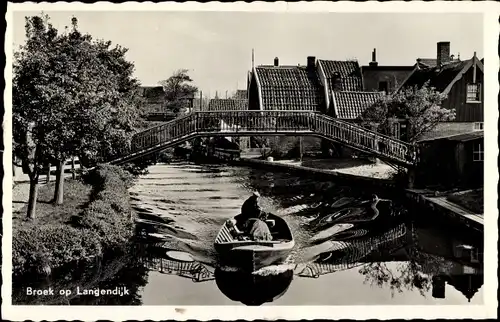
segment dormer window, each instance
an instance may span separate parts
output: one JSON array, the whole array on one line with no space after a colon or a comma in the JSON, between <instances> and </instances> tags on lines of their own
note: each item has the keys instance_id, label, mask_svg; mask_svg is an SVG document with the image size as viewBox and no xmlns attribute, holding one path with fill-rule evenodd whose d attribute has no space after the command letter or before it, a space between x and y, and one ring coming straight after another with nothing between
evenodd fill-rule
<instances>
[{"instance_id":1,"label":"dormer window","mask_svg":"<svg viewBox=\"0 0 500 322\"><path fill-rule=\"evenodd\" d=\"M467 103L480 103L481 101L481 84L477 83L472 83L467 85Z\"/></svg>"}]
</instances>

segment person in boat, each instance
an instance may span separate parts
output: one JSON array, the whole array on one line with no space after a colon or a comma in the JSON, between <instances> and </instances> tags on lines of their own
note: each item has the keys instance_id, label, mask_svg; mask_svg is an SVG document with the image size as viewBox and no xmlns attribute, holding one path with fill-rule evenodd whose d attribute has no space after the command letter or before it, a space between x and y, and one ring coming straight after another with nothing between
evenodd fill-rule
<instances>
[{"instance_id":1,"label":"person in boat","mask_svg":"<svg viewBox=\"0 0 500 322\"><path fill-rule=\"evenodd\" d=\"M272 240L271 230L266 222L268 214L262 211L257 200L260 196L259 192L254 192L243 204L241 208L241 213L232 220L230 222L230 227L232 227L233 233L238 236L241 240L245 235L253 240Z\"/></svg>"},{"instance_id":2,"label":"person in boat","mask_svg":"<svg viewBox=\"0 0 500 322\"><path fill-rule=\"evenodd\" d=\"M243 227L250 218L257 218L261 215L262 211L259 204L259 199L260 195L256 190L243 204L241 208L241 213L235 217L236 221L236 226L242 231Z\"/></svg>"}]
</instances>

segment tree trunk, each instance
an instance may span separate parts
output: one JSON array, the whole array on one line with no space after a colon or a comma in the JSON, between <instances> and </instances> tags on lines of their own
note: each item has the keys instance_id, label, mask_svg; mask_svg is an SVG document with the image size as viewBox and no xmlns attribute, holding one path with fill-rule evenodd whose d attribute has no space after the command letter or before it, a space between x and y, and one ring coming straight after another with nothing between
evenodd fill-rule
<instances>
[{"instance_id":1,"label":"tree trunk","mask_svg":"<svg viewBox=\"0 0 500 322\"><path fill-rule=\"evenodd\" d=\"M63 203L63 199L64 191L63 193L64 179L64 161L59 161L56 168L56 184L54 196L54 200L55 204L61 204Z\"/></svg>"},{"instance_id":2,"label":"tree trunk","mask_svg":"<svg viewBox=\"0 0 500 322\"><path fill-rule=\"evenodd\" d=\"M38 179L38 175L35 175L34 178L30 176L30 183L29 198L28 203L27 218L32 219L34 219L36 215L36 206L38 194L38 185L39 187Z\"/></svg>"}]
</instances>

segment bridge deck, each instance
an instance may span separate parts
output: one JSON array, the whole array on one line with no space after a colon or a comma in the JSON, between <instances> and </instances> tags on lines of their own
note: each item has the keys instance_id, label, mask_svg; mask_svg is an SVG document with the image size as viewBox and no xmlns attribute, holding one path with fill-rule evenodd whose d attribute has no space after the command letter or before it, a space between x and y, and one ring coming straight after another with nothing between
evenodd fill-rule
<instances>
[{"instance_id":1,"label":"bridge deck","mask_svg":"<svg viewBox=\"0 0 500 322\"><path fill-rule=\"evenodd\" d=\"M182 117L138 133L133 137L130 150L124 152L122 157L110 162L116 164L124 163L178 144L195 137L220 136L287 135L311 135L334 141L355 149L375 156L401 166L410 167L415 165L417 161L417 151L414 145L396 139L364 128L358 125L332 118L325 115L308 111L207 111L203 112L197 111Z\"/></svg>"}]
</instances>

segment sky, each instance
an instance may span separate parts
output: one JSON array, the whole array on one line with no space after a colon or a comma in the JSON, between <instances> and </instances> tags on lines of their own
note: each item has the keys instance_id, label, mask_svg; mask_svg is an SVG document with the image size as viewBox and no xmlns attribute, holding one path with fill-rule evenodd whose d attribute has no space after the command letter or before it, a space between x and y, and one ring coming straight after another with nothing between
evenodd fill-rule
<instances>
[{"instance_id":1,"label":"sky","mask_svg":"<svg viewBox=\"0 0 500 322\"><path fill-rule=\"evenodd\" d=\"M246 89L247 74L251 67L252 48L255 53L255 65L272 64L276 56L281 65L306 65L307 56L334 60L357 59L361 65L367 65L371 59L372 50L376 48L378 65L413 65L417 58L436 58L438 41L451 41L451 54L460 54L461 59L469 59L476 51L479 58L483 58L483 23L481 14L403 13L285 13L259 12L201 12L131 11L44 11L50 16L52 24L61 31L70 24L72 16L77 17L80 30L101 39L109 40L129 49L126 57L135 63L135 76L144 85L157 85L159 81L168 78L177 69L187 69L195 84L205 95L224 97L227 90L229 95L237 89ZM13 32L14 49L25 41L25 16L36 15L41 12L16 11L14 15Z\"/></svg>"}]
</instances>

